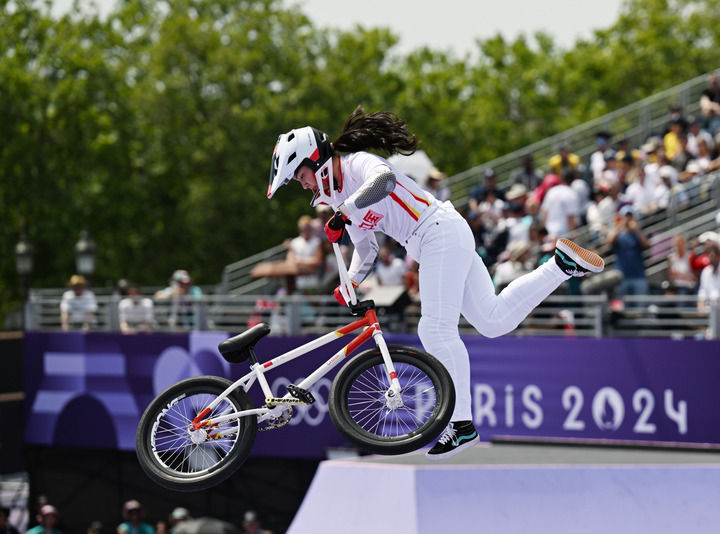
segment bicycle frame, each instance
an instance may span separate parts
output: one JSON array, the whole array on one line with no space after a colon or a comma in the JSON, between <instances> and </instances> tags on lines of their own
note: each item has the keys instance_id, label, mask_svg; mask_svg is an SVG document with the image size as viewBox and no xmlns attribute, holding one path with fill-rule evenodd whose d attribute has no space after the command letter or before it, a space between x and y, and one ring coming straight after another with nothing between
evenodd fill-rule
<instances>
[{"instance_id":1,"label":"bicycle frame","mask_svg":"<svg viewBox=\"0 0 720 534\"><path fill-rule=\"evenodd\" d=\"M297 385L300 389L308 389L357 349L361 345L372 337L381 353L388 378L391 386L386 394L388 398L399 398L401 386L380 327L375 310L372 308L365 311L364 317L272 359L264 363L255 363L250 367L250 371L231 385L194 418L191 425L194 431L204 427L211 427L243 416L258 415L258 422L280 415L285 408L285 404L279 404L272 408L266 407L223 414L210 420L203 419L236 388L241 386L246 392L257 380L266 398L274 398L265 374L268 370L277 368L284 364L330 343L340 337L344 336L364 327L363 331ZM356 305L357 300L337 243L333 244L339 267L341 283L346 293L346 301ZM281 399L286 400L295 399L288 391Z\"/></svg>"}]
</instances>

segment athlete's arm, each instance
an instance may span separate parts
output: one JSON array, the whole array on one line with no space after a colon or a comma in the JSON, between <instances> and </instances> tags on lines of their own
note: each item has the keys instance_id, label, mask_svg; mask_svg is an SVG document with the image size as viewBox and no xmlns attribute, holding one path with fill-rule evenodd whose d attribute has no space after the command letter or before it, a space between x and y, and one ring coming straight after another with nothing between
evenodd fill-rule
<instances>
[{"instance_id":1,"label":"athlete's arm","mask_svg":"<svg viewBox=\"0 0 720 534\"><path fill-rule=\"evenodd\" d=\"M348 217L352 218L352 216L356 211L367 207L384 199L395 189L396 181L395 175L389 167L385 165L379 165L373 169L373 173L356 192L351 195L344 203L339 206L338 210Z\"/></svg>"},{"instance_id":2,"label":"athlete's arm","mask_svg":"<svg viewBox=\"0 0 720 534\"><path fill-rule=\"evenodd\" d=\"M359 285L371 272L375 262L379 248L375 236L372 232L368 232L365 238L357 242L353 239L355 247L348 272L351 280ZM353 237L351 232L351 238Z\"/></svg>"}]
</instances>

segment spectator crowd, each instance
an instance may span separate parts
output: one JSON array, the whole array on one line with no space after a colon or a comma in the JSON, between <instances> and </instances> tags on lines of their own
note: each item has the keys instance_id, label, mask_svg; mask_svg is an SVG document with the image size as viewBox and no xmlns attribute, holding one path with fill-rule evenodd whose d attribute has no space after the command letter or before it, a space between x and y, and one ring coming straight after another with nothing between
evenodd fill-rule
<instances>
[{"instance_id":1,"label":"spectator crowd","mask_svg":"<svg viewBox=\"0 0 720 534\"><path fill-rule=\"evenodd\" d=\"M684 295L700 295L700 307L720 295L717 268L713 263L720 238L716 232L673 236L671 252L667 259L667 278L661 288L649 285L643 256L651 245L642 223L688 206L691 192L712 171L720 169L720 80L714 74L700 99L701 117L685 117L680 108L671 108L666 128L635 147L628 138L617 138L608 130L596 131L594 149L585 162L565 143L546 161L537 161L532 153L523 155L508 186L499 187L495 170L486 167L479 182L471 190L463 213L475 235L476 249L485 262L498 289L552 257L555 241L584 228L585 245L616 256L615 268L622 276L612 293L618 298L661 292ZM323 232L325 222L332 216L331 208L320 205L313 217L304 214L298 221L298 235L286 241L286 259L259 266L256 276L274 277L281 282L276 294L329 295L337 283L337 268L333 251ZM171 328L190 329L195 324L194 304L202 294L186 270L175 270L167 286L149 298L135 285L122 280L118 287L121 298L118 307L120 329L127 334L152 330L157 325L156 312L158 305L168 312L167 323ZM374 273L360 286L361 293L384 287L403 288L402 297L387 305L389 310L418 296L417 265L397 243L383 235ZM60 305L62 329L91 329L98 309L95 297L82 276L73 275ZM452 200L445 174L433 166L424 177L414 177L439 201ZM351 244L347 236L340 246L346 263L350 260ZM260 320L269 303L260 300L255 320ZM580 293L578 280L567 283L569 293ZM304 307L303 315L311 316L315 313L311 306Z\"/></svg>"},{"instance_id":2,"label":"spectator crowd","mask_svg":"<svg viewBox=\"0 0 720 534\"><path fill-rule=\"evenodd\" d=\"M204 516L197 518L192 517L188 509L180 506L175 507L165 516L158 512L148 513L138 500L132 499L124 503L118 517L117 522L108 524L98 520L89 521L86 530L87 534L195 534L199 532L224 532L228 534L272 534L272 532L263 528L257 512L253 510L245 510L241 524L237 525L217 518ZM26 531L22 525L14 525L9 521L10 509L0 507L0 533L17 534L24 531L28 534L62 534L67 531L64 518L57 506L47 503L47 498L43 495L38 500L37 513Z\"/></svg>"}]
</instances>

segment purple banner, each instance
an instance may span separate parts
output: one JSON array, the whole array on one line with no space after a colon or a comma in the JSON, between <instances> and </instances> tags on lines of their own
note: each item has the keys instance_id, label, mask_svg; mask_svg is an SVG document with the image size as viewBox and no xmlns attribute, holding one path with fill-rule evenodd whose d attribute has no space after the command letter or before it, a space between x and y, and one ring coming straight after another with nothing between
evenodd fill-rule
<instances>
[{"instance_id":1,"label":"purple banner","mask_svg":"<svg viewBox=\"0 0 720 534\"><path fill-rule=\"evenodd\" d=\"M720 443L720 395L716 382L720 372L720 343L715 341L627 339L486 338L465 336L471 356L473 414L482 439L498 435L700 443ZM134 449L135 430L141 414L151 399L167 387L186 377L209 374L235 380L249 371L246 363L230 365L217 352L217 344L229 335L221 332L137 335L30 332L25 337L26 442L30 444ZM256 455L323 458L328 447L349 446L332 425L326 404L333 375L324 378L312 389L317 403L297 408L295 417L283 428L260 433L252 453ZM288 383L297 383L346 343L340 340L266 374L275 396L282 396ZM312 339L292 337L267 337L259 342L256 351L262 362ZM420 346L418 337L409 335L386 335L387 342ZM250 392L256 405L264 403L257 383Z\"/></svg>"}]
</instances>

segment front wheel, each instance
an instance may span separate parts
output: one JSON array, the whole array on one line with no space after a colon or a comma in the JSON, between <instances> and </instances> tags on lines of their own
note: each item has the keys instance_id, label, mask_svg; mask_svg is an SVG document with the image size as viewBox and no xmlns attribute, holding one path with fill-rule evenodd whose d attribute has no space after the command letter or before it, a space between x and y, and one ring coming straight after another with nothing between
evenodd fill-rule
<instances>
[{"instance_id":1,"label":"front wheel","mask_svg":"<svg viewBox=\"0 0 720 534\"><path fill-rule=\"evenodd\" d=\"M442 363L427 353L414 347L390 345L388 349L401 385L400 399L388 395L390 383L379 348L368 349L349 361L338 373L333 383L329 398L329 410L335 426L349 440L369 452L388 455L407 453L425 446L438 436L450 421L455 402L455 391L451 377Z\"/></svg>"},{"instance_id":2,"label":"front wheel","mask_svg":"<svg viewBox=\"0 0 720 534\"><path fill-rule=\"evenodd\" d=\"M180 491L193 491L202 490L218 484L234 473L247 458L254 442L257 429L256 415L240 417L199 429L193 429L190 422L231 385L230 381L220 377L204 376L186 379L168 388L150 403L140 420L136 436L136 452L141 467L154 482L168 489ZM206 416L204 420L211 420L219 416L254 408L250 399L243 389L235 389Z\"/></svg>"}]
</instances>

